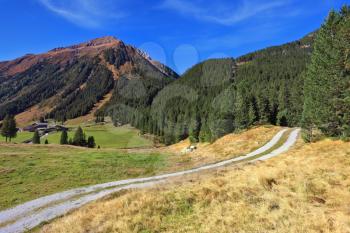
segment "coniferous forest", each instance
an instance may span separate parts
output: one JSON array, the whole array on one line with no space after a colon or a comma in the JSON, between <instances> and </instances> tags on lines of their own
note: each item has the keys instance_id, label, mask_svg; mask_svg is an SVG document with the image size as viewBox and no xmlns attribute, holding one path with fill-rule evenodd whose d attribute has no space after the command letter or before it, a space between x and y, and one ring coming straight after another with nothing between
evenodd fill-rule
<instances>
[{"instance_id":1,"label":"coniferous forest","mask_svg":"<svg viewBox=\"0 0 350 233\"><path fill-rule=\"evenodd\" d=\"M243 129L255 124L276 124L284 126L299 126L303 108L303 91L304 81L303 74L310 59L315 34L313 33L300 40L281 46L272 47L243 56L237 59L219 59L209 60L194 66L178 79L169 84L156 95L149 98L142 104L138 104L137 98L130 98L122 102L120 96L110 103L110 109L108 113L111 114L116 124L130 123L144 132L151 133L160 136L167 145L189 137L193 142L202 141L212 141L233 131ZM145 89L143 85L136 90ZM115 89L117 97L119 92ZM127 89L123 88L123 93Z\"/></svg>"}]
</instances>

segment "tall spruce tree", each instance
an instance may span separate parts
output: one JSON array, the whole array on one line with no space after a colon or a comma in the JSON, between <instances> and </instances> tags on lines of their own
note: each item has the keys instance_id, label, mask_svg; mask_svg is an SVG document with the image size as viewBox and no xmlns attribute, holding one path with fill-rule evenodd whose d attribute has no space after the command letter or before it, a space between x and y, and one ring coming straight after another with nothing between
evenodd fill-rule
<instances>
[{"instance_id":1,"label":"tall spruce tree","mask_svg":"<svg viewBox=\"0 0 350 233\"><path fill-rule=\"evenodd\" d=\"M2 124L1 130L1 134L4 138L5 136L5 140L6 142L8 141L9 129L9 115L6 115L6 116L3 121Z\"/></svg>"},{"instance_id":2,"label":"tall spruce tree","mask_svg":"<svg viewBox=\"0 0 350 233\"><path fill-rule=\"evenodd\" d=\"M87 147L90 148L95 148L96 146L95 140L93 136L89 136L87 142Z\"/></svg>"},{"instance_id":3,"label":"tall spruce tree","mask_svg":"<svg viewBox=\"0 0 350 233\"><path fill-rule=\"evenodd\" d=\"M61 134L60 143L62 145L67 145L68 143L68 134L66 130L63 130Z\"/></svg>"},{"instance_id":4,"label":"tall spruce tree","mask_svg":"<svg viewBox=\"0 0 350 233\"><path fill-rule=\"evenodd\" d=\"M349 67L349 43L350 39L349 32L349 7L345 6L340 13L332 11L318 33L315 42L311 62L307 69L305 76L304 95L304 107L302 123L304 128L307 132L308 140L312 140L314 129L319 129L327 136L339 136L347 134L347 127L349 124L349 88L350 82Z\"/></svg>"},{"instance_id":5,"label":"tall spruce tree","mask_svg":"<svg viewBox=\"0 0 350 233\"><path fill-rule=\"evenodd\" d=\"M85 146L86 144L86 137L84 133L82 128L79 126L75 133L73 140L73 144L77 146Z\"/></svg>"},{"instance_id":6,"label":"tall spruce tree","mask_svg":"<svg viewBox=\"0 0 350 233\"><path fill-rule=\"evenodd\" d=\"M32 140L32 143L35 144L40 144L41 143L40 138L39 132L36 130L34 133Z\"/></svg>"},{"instance_id":7,"label":"tall spruce tree","mask_svg":"<svg viewBox=\"0 0 350 233\"><path fill-rule=\"evenodd\" d=\"M4 138L5 137L6 142L9 140L11 143L11 139L16 137L17 135L17 131L16 122L14 116L10 115L7 115L3 121L3 123L1 129L1 134Z\"/></svg>"}]
</instances>

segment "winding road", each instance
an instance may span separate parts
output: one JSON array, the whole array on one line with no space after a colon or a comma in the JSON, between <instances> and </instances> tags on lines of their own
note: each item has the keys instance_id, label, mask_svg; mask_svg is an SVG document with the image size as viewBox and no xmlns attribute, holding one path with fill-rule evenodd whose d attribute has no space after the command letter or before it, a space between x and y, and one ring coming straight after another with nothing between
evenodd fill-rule
<instances>
[{"instance_id":1,"label":"winding road","mask_svg":"<svg viewBox=\"0 0 350 233\"><path fill-rule=\"evenodd\" d=\"M38 226L41 222L49 221L62 215L70 211L78 208L92 201L97 200L112 193L129 189L138 189L153 186L153 185L167 182L167 178L177 177L206 170L220 168L234 163L250 161L266 160L281 154L289 150L297 141L301 129L283 129L274 136L267 144L253 152L243 156L204 166L188 170L166 174L145 178L130 179L112 182L75 189L43 197L0 212L0 233L16 233L23 232ZM286 140L282 142L284 134L289 134ZM274 148L282 143L282 145L274 150Z\"/></svg>"}]
</instances>

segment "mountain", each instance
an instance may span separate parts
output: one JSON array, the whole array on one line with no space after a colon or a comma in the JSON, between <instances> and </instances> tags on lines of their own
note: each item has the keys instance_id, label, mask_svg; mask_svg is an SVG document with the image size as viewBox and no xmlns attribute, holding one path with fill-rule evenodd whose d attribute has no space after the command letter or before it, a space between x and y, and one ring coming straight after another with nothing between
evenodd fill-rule
<instances>
[{"instance_id":1,"label":"mountain","mask_svg":"<svg viewBox=\"0 0 350 233\"><path fill-rule=\"evenodd\" d=\"M192 142L203 141L212 141L235 130L243 129L256 124L269 124L287 126L298 126L300 121L303 108L303 93L304 79L303 74L310 59L315 33L311 33L300 40L282 45L268 48L245 55L235 59L216 59L205 61L191 68L177 80L168 85L157 94L150 107L140 110L137 106L127 107L128 111L121 111L116 113L113 118L115 122L120 122L120 115L124 118L121 122L130 122L136 127L148 132L159 135L167 145L176 142L189 136ZM123 112L130 112L130 114L119 114Z\"/></svg>"},{"instance_id":2,"label":"mountain","mask_svg":"<svg viewBox=\"0 0 350 233\"><path fill-rule=\"evenodd\" d=\"M167 84L179 77L176 73L164 65L152 60L148 55L136 48L125 44L116 38L108 36L72 46L57 48L43 54L35 55L30 54L14 60L0 63L0 121L7 113L16 114L26 112L26 119L47 115L58 120L64 120L78 117L89 113L99 101L103 101L108 104L110 98L121 91L120 86L130 82L142 86L149 82L155 84L150 90L145 88L144 98L150 98Z\"/></svg>"}]
</instances>

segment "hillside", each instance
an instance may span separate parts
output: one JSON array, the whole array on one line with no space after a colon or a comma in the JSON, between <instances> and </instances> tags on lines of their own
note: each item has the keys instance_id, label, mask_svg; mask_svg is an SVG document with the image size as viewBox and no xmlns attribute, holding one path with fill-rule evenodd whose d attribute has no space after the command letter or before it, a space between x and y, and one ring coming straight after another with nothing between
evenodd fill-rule
<instances>
[{"instance_id":1,"label":"hillside","mask_svg":"<svg viewBox=\"0 0 350 233\"><path fill-rule=\"evenodd\" d=\"M46 53L37 55L27 55L12 61L0 62L0 120L7 114L17 114L22 113L21 117L29 121L44 115L60 120L72 119L89 113L99 101L108 98L106 102L115 95L121 92L130 93L124 89L130 82L144 88L143 98L147 102L161 89L168 83L177 78L177 74L167 67L153 60L143 52L112 37L104 37L84 43L67 47L54 49ZM152 83L152 88L149 88L149 83Z\"/></svg>"},{"instance_id":2,"label":"hillside","mask_svg":"<svg viewBox=\"0 0 350 233\"><path fill-rule=\"evenodd\" d=\"M315 33L311 33L300 40L283 45L265 49L234 59L214 59L203 62L194 66L178 79L160 91L149 108L142 109L141 113L128 114L129 118L124 121L131 122L136 127L144 131L159 135L166 144L176 143L190 136L191 142L211 142L223 136L236 130L240 130L256 124L269 124L294 127L299 126L303 109L303 92L304 80L302 75L310 60Z\"/></svg>"},{"instance_id":3,"label":"hillside","mask_svg":"<svg viewBox=\"0 0 350 233\"><path fill-rule=\"evenodd\" d=\"M102 233L107 232L289 232L350 232L349 193L350 179L350 150L349 143L339 141L326 140L313 144L305 144L301 142L292 150L286 154L266 162L237 166L205 174L189 176L184 184L182 179L178 184L176 180L171 184L161 187L136 191L126 191L111 197L86 206L43 227L39 232L82 232L89 231Z\"/></svg>"}]
</instances>

